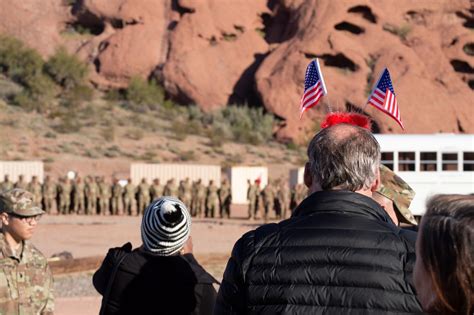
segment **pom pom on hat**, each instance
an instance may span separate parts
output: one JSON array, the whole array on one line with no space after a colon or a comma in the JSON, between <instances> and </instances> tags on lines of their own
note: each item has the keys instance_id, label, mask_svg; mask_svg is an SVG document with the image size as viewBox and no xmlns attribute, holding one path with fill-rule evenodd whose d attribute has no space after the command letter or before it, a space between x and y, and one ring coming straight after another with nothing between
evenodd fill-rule
<instances>
[{"instance_id":1,"label":"pom pom on hat","mask_svg":"<svg viewBox=\"0 0 474 315\"><path fill-rule=\"evenodd\" d=\"M145 250L159 256L168 256L173 255L179 252L189 237L190 233L191 217L185 205L180 200L173 197L162 197L150 204L145 211L142 221L141 232L142 239Z\"/></svg>"},{"instance_id":2,"label":"pom pom on hat","mask_svg":"<svg viewBox=\"0 0 474 315\"><path fill-rule=\"evenodd\" d=\"M371 129L371 123L370 119L366 116L361 114L356 113L340 112L335 112L327 115L324 120L321 124L321 128L325 128L339 124L348 124L355 125L361 127L370 131Z\"/></svg>"}]
</instances>

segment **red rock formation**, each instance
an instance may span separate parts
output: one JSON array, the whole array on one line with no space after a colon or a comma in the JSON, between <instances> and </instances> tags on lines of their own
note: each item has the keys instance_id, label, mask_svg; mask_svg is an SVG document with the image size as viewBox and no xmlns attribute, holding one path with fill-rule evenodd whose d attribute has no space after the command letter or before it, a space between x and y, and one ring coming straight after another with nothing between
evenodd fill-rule
<instances>
[{"instance_id":1,"label":"red rock formation","mask_svg":"<svg viewBox=\"0 0 474 315\"><path fill-rule=\"evenodd\" d=\"M60 34L65 27L65 23L71 18L68 7L63 5L62 1L52 0L35 1L31 0L20 1L0 0L0 33L7 33L23 41L32 48L36 49L44 56L48 56L54 53L55 49L64 41Z\"/></svg>"},{"instance_id":2,"label":"red rock formation","mask_svg":"<svg viewBox=\"0 0 474 315\"><path fill-rule=\"evenodd\" d=\"M286 1L282 9L289 11L290 21L296 21L296 35L284 42L264 60L256 75L257 88L267 109L286 119L286 127L279 131L280 138L292 137L304 131L303 125L308 129L314 128L313 119L327 110L329 104L334 108L355 108L371 114L381 132L402 132L394 121L372 108L365 106L368 91L385 65L390 68L406 133L450 132L474 132L474 112L472 108L472 101L474 94L467 81L473 79L473 59L463 51L463 46L473 41L472 31L473 17L469 10L469 1L425 2L399 1L395 2L357 1L323 1ZM313 57L319 57L329 94L313 115L300 121L296 109L303 90L303 79L306 65Z\"/></svg>"},{"instance_id":3,"label":"red rock formation","mask_svg":"<svg viewBox=\"0 0 474 315\"><path fill-rule=\"evenodd\" d=\"M196 0L178 1L185 12L180 19L171 37L171 46L168 59L163 70L165 88L172 95L187 102L199 104L201 108L207 110L225 106L234 92L245 96L252 89L253 75L245 72L254 71L251 66L258 61L259 55L265 54L268 50L268 45L256 29L264 28L259 15L268 11L265 0L212 0L206 1ZM245 79L246 74L248 78L245 83L236 86L241 78Z\"/></svg>"},{"instance_id":4,"label":"red rock formation","mask_svg":"<svg viewBox=\"0 0 474 315\"><path fill-rule=\"evenodd\" d=\"M0 0L0 31L18 37L47 57L58 45L63 45L91 64L91 80L100 87L125 87L131 77L156 75L171 97L186 103L195 103L205 110L211 110L230 103L248 100L256 93L267 110L284 119L283 127L278 133L280 139L309 137L319 124L320 118L328 109L354 109L366 112L374 118L376 126L381 132L401 132L400 128L387 116L365 105L368 93L381 70L386 66L390 69L403 119L407 133L444 132L474 132L474 113L472 107L474 83L474 16L469 0L430 1L312 0L175 0L161 1L139 0L83 0L69 7L64 0L36 0L18 1ZM303 87L304 72L309 60L319 57L329 93L318 107L309 111L300 122L298 109ZM69 34L68 29L78 26L91 34Z\"/></svg>"}]
</instances>

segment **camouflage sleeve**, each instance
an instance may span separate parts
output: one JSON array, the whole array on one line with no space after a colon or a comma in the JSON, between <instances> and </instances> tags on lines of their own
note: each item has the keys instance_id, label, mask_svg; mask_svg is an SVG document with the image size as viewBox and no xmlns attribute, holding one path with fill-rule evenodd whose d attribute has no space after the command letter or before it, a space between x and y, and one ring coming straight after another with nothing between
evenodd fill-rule
<instances>
[{"instance_id":1,"label":"camouflage sleeve","mask_svg":"<svg viewBox=\"0 0 474 315\"><path fill-rule=\"evenodd\" d=\"M48 294L46 304L42 311L41 312L42 315L49 315L53 314L54 310L54 283L52 273L48 264L46 264L45 271L45 276L46 278L44 286L47 291Z\"/></svg>"}]
</instances>

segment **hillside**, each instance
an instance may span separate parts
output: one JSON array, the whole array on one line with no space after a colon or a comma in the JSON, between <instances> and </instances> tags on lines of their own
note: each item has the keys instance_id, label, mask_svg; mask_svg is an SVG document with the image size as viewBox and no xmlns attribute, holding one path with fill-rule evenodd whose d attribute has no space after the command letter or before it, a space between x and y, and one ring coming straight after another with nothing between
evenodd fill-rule
<instances>
[{"instance_id":1,"label":"hillside","mask_svg":"<svg viewBox=\"0 0 474 315\"><path fill-rule=\"evenodd\" d=\"M384 133L400 133L401 129L384 115L365 105L367 94L381 70L386 66L390 69L407 133L457 132L474 133L474 117L472 105L474 83L474 11L469 0L436 1L304 0L173 0L161 1L139 0L110 1L100 0L66 1L62 0L0 1L0 32L19 38L47 59L62 45L89 65L89 82L99 90L125 88L134 76L155 80L165 89L167 97L180 104L196 104L207 112L235 103L247 103L262 107L282 119L276 134L279 139L301 139L313 128L314 120L319 118L329 109L348 109L364 111L374 119L377 130ZM300 121L296 109L301 95L305 68L309 59L320 57L329 93L322 105Z\"/></svg>"}]
</instances>

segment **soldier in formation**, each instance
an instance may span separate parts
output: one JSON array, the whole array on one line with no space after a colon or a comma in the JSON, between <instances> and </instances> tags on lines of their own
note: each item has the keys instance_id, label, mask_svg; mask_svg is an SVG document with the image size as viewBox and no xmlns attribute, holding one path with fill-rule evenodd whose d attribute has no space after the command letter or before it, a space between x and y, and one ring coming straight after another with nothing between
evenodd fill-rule
<instances>
[{"instance_id":1,"label":"soldier in formation","mask_svg":"<svg viewBox=\"0 0 474 315\"><path fill-rule=\"evenodd\" d=\"M230 218L231 193L230 185L229 185L227 180L225 178L222 182L221 186L219 189L219 193L220 213L220 217L222 218L227 217L225 218Z\"/></svg>"},{"instance_id":2,"label":"soldier in formation","mask_svg":"<svg viewBox=\"0 0 474 315\"><path fill-rule=\"evenodd\" d=\"M112 194L111 207L112 215L122 215L123 213L122 209L123 201L123 197L122 199L123 193L123 189L118 180L119 179L113 178L112 190Z\"/></svg>"},{"instance_id":3,"label":"soldier in formation","mask_svg":"<svg viewBox=\"0 0 474 315\"><path fill-rule=\"evenodd\" d=\"M124 188L124 211L126 215L130 215L133 216L137 215L137 209L135 196L136 194L136 188L134 184L132 182L130 178L129 178Z\"/></svg>"},{"instance_id":4,"label":"soldier in formation","mask_svg":"<svg viewBox=\"0 0 474 315\"><path fill-rule=\"evenodd\" d=\"M150 189L148 184L145 178L144 177L138 187L138 193L137 191L138 197L138 214L143 214L146 206L150 203Z\"/></svg>"},{"instance_id":5,"label":"soldier in formation","mask_svg":"<svg viewBox=\"0 0 474 315\"><path fill-rule=\"evenodd\" d=\"M73 187L73 193L74 213L79 214L84 214L85 212L85 185L80 177L77 177L74 182Z\"/></svg>"},{"instance_id":6,"label":"soldier in formation","mask_svg":"<svg viewBox=\"0 0 474 315\"><path fill-rule=\"evenodd\" d=\"M4 180L0 185L0 194L3 191L11 190L13 188L14 184L10 181L9 176L10 175L6 175L4 176Z\"/></svg>"}]
</instances>

